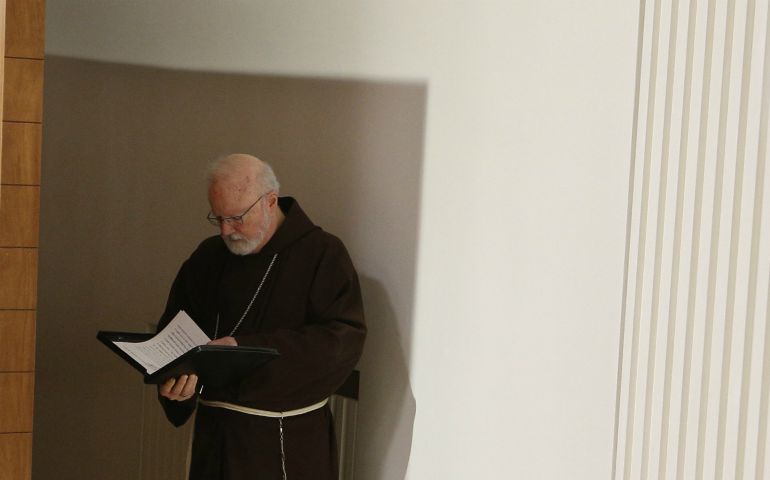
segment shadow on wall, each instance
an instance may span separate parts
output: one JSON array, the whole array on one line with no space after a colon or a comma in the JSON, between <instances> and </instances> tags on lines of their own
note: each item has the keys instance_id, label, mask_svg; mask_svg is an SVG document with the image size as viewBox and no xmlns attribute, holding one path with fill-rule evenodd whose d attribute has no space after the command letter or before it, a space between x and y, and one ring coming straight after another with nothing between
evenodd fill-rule
<instances>
[{"instance_id":1,"label":"shadow on wall","mask_svg":"<svg viewBox=\"0 0 770 480\"><path fill-rule=\"evenodd\" d=\"M398 319L385 288L374 279L362 275L361 280L362 291L369 321L369 342L366 347L366 354L360 366L365 373L361 380L361 396L362 412L358 422L362 440L357 442L357 461L354 479L404 479L411 449L412 433L416 409L416 404L409 380L409 367L398 326ZM378 446L382 451L367 447L364 438L377 439Z\"/></svg>"},{"instance_id":2,"label":"shadow on wall","mask_svg":"<svg viewBox=\"0 0 770 480\"><path fill-rule=\"evenodd\" d=\"M282 194L296 196L312 220L343 239L360 273L370 333L360 367L362 372L356 466L356 479L403 479L408 462L416 404L408 379L426 100L426 86L413 83L394 83L175 71L48 56L46 66L41 218L36 405L33 467L36 480L64 478L61 472L77 472L77 478L100 478L107 470L115 480L140 478L142 389L139 377L93 339L98 329L142 331L160 315L171 282L179 266L201 239L214 233L203 219L208 211L202 170L212 157L231 152L254 153L272 164L282 183Z\"/></svg>"}]
</instances>

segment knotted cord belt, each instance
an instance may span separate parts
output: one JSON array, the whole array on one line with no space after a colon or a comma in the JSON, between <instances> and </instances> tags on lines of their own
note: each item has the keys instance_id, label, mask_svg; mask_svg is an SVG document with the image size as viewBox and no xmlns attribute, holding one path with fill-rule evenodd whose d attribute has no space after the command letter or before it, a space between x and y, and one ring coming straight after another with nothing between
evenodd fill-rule
<instances>
[{"instance_id":1,"label":"knotted cord belt","mask_svg":"<svg viewBox=\"0 0 770 480\"><path fill-rule=\"evenodd\" d=\"M282 418L295 416L304 414L321 408L327 404L329 399L327 398L318 403L298 409L288 411L280 412L265 410L251 408L227 402L199 399L198 403L206 406L222 408L256 416L272 418Z\"/></svg>"},{"instance_id":2,"label":"knotted cord belt","mask_svg":"<svg viewBox=\"0 0 770 480\"><path fill-rule=\"evenodd\" d=\"M329 399L327 398L315 404L298 409L281 412L257 409L221 401L206 400L198 398L198 403L208 407L221 408L251 415L270 418L278 418L279 422L279 426L283 479L287 480L285 461L284 439L283 426L283 418L301 415L317 410L323 407L327 404Z\"/></svg>"}]
</instances>

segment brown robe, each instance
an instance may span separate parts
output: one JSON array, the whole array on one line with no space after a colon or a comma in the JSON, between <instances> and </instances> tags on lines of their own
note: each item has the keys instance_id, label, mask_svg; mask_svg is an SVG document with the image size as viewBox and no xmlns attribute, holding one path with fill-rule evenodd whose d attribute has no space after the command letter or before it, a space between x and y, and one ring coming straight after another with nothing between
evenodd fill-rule
<instances>
[{"instance_id":1,"label":"brown robe","mask_svg":"<svg viewBox=\"0 0 770 480\"><path fill-rule=\"evenodd\" d=\"M201 397L264 410L287 411L314 404L330 396L347 378L360 357L366 332L358 277L347 252L339 239L313 224L293 198L279 198L279 206L287 217L269 242L256 254L237 256L228 251L220 236L205 239L181 268L173 284L159 328L163 328L180 309L186 311L212 339L219 315L218 337L229 335L246 308L275 254L276 260L250 311L234 335L239 345L273 347L282 355L237 384L218 389L205 387ZM200 405L196 417L190 475L191 480L282 479L279 420ZM336 447L332 421L328 406L313 412L283 419L287 479L333 480L337 478ZM182 403L160 398L168 418L175 426L185 423L196 407L197 397Z\"/></svg>"}]
</instances>

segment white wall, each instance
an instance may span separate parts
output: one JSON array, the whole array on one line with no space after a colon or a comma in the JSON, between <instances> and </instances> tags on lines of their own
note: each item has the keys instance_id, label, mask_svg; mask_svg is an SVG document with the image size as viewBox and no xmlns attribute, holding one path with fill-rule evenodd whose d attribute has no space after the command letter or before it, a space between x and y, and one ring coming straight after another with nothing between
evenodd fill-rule
<instances>
[{"instance_id":1,"label":"white wall","mask_svg":"<svg viewBox=\"0 0 770 480\"><path fill-rule=\"evenodd\" d=\"M458 1L383 1L293 2L127 1L47 0L47 54L199 70L418 81L427 82L428 101L421 205L416 288L412 325L399 325L399 338L412 340L405 348L416 409L408 477L589 479L608 478L610 470L621 295L638 8L635 2L599 1L462 2ZM379 280L386 291L400 280L364 270L363 274ZM384 467L379 478L393 478ZM377 252L353 252L373 258ZM394 455L407 455L394 445Z\"/></svg>"}]
</instances>

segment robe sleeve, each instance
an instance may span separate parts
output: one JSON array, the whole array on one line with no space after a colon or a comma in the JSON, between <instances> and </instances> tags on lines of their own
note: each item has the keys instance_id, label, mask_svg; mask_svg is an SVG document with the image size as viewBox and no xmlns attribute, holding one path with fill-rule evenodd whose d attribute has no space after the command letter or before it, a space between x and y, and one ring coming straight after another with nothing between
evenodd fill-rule
<instances>
[{"instance_id":1,"label":"robe sleeve","mask_svg":"<svg viewBox=\"0 0 770 480\"><path fill-rule=\"evenodd\" d=\"M241 402L269 410L282 411L305 407L330 396L344 382L360 358L366 333L361 293L358 278L347 251L336 237L324 252L317 267L309 293L307 310L308 316L304 325L293 329L278 329L267 333L247 334L235 337L239 345L274 347L282 354L241 383L238 396Z\"/></svg>"},{"instance_id":2,"label":"robe sleeve","mask_svg":"<svg viewBox=\"0 0 770 480\"><path fill-rule=\"evenodd\" d=\"M201 318L202 312L202 306L198 300L199 296L193 294L195 286L201 284L201 275L194 272L201 270L202 247L199 247L188 260L184 262L177 275L170 290L165 310L158 324L158 331L162 330L174 317L180 310L184 310L193 318ZM177 427L185 424L195 409L197 398L197 394L187 401L175 401L164 398L158 394L158 398L168 420Z\"/></svg>"}]
</instances>

